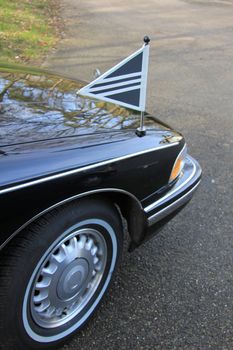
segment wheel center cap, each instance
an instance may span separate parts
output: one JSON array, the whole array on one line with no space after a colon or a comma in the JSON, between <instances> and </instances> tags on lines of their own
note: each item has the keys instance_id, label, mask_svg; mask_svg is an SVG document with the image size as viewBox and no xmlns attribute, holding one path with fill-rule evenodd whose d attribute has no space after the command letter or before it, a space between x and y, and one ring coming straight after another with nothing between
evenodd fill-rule
<instances>
[{"instance_id":1,"label":"wheel center cap","mask_svg":"<svg viewBox=\"0 0 233 350\"><path fill-rule=\"evenodd\" d=\"M88 276L89 272L89 266L87 260L82 258L80 258L75 260L66 267L58 281L57 290L58 297L63 300L66 300L71 298L75 296L84 286Z\"/></svg>"}]
</instances>

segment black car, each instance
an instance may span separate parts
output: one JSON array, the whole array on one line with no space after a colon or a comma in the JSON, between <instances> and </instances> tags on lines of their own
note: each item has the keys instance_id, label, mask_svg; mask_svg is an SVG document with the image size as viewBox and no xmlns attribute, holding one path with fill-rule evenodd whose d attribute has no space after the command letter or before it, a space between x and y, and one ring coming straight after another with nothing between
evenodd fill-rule
<instances>
[{"instance_id":1,"label":"black car","mask_svg":"<svg viewBox=\"0 0 233 350\"><path fill-rule=\"evenodd\" d=\"M140 138L135 132L139 124L139 114L115 105L81 98L76 95L77 90L82 86L82 82L71 80L35 69L2 66L0 80L0 175L1 232L0 237L1 254L0 261L0 336L2 349L51 349L60 345L84 325L94 312L109 286L121 254L124 235L129 235L129 251L134 249L157 232L186 205L199 185L201 176L201 169L197 161L187 154L186 144L183 136L149 114L145 116L146 134Z\"/></svg>"}]
</instances>

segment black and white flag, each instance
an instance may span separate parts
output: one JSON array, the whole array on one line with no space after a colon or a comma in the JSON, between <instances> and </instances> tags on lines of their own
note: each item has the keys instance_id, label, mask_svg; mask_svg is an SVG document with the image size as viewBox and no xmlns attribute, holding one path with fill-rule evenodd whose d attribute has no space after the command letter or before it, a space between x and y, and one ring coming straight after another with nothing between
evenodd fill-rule
<instances>
[{"instance_id":1,"label":"black and white flag","mask_svg":"<svg viewBox=\"0 0 233 350\"><path fill-rule=\"evenodd\" d=\"M145 111L147 78L149 57L149 37L144 39L145 43L142 48L126 58L118 64L84 87L78 91L78 94L90 97L113 103L143 112Z\"/></svg>"}]
</instances>

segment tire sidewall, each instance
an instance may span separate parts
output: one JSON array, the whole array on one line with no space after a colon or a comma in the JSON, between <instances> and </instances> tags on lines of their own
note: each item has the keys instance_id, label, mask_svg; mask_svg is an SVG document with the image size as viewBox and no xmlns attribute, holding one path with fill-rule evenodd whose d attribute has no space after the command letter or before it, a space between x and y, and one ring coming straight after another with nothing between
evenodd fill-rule
<instances>
[{"instance_id":1,"label":"tire sidewall","mask_svg":"<svg viewBox=\"0 0 233 350\"><path fill-rule=\"evenodd\" d=\"M27 267L23 269L21 267L20 287L17 291L17 299L14 306L17 317L15 332L18 333L17 338L21 339L22 344L29 349L41 349L52 348L62 344L71 337L73 333L83 327L93 314L107 290L110 284L115 269L117 265L120 253L122 249L122 228L118 212L114 207L110 209L108 205L98 201L86 201L78 203L71 204L54 212L56 213L49 214L39 223L39 227L36 226L38 241L33 247L29 255L23 259ZM107 245L108 253L106 267L100 283L97 289L82 311L72 319L65 324L57 328L56 332L59 328L59 335L50 334L55 331L45 331L34 323L31 317L29 308L31 292L34 280L39 268L50 251L55 247L57 243L63 239L73 231L87 227L98 228L102 233Z\"/></svg>"}]
</instances>

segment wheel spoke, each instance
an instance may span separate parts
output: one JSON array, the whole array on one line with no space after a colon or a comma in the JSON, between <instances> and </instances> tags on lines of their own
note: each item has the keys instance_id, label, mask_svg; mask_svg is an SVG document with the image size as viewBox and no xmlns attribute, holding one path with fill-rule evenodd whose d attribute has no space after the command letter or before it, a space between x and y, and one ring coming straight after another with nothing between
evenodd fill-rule
<instances>
[{"instance_id":1,"label":"wheel spoke","mask_svg":"<svg viewBox=\"0 0 233 350\"><path fill-rule=\"evenodd\" d=\"M51 319L51 318L54 314L56 310L54 306L50 306L43 315L44 318Z\"/></svg>"},{"instance_id":2,"label":"wheel spoke","mask_svg":"<svg viewBox=\"0 0 233 350\"><path fill-rule=\"evenodd\" d=\"M68 250L67 247L64 243L62 244L61 244L60 248L61 252L65 255L65 258L68 254Z\"/></svg>"},{"instance_id":3,"label":"wheel spoke","mask_svg":"<svg viewBox=\"0 0 233 350\"><path fill-rule=\"evenodd\" d=\"M99 259L96 255L93 260L95 265L99 262Z\"/></svg>"},{"instance_id":4,"label":"wheel spoke","mask_svg":"<svg viewBox=\"0 0 233 350\"><path fill-rule=\"evenodd\" d=\"M66 257L66 255L63 250L59 249L57 253L56 254L52 254L51 257L51 262L54 262L55 264L63 262Z\"/></svg>"},{"instance_id":5,"label":"wheel spoke","mask_svg":"<svg viewBox=\"0 0 233 350\"><path fill-rule=\"evenodd\" d=\"M86 243L85 247L87 250L91 250L92 247L94 243L93 239L89 238L87 242Z\"/></svg>"},{"instance_id":6,"label":"wheel spoke","mask_svg":"<svg viewBox=\"0 0 233 350\"><path fill-rule=\"evenodd\" d=\"M50 285L51 281L51 278L49 277L43 277L43 279L39 282L37 282L35 286L37 290L38 289L42 289L46 288Z\"/></svg>"},{"instance_id":7,"label":"wheel spoke","mask_svg":"<svg viewBox=\"0 0 233 350\"><path fill-rule=\"evenodd\" d=\"M100 272L102 269L102 265L103 264L99 263L95 266L95 270L98 272Z\"/></svg>"},{"instance_id":8,"label":"wheel spoke","mask_svg":"<svg viewBox=\"0 0 233 350\"><path fill-rule=\"evenodd\" d=\"M40 305L35 307L35 309L38 313L42 313L50 306L50 302L49 299L47 299L43 301Z\"/></svg>"},{"instance_id":9,"label":"wheel spoke","mask_svg":"<svg viewBox=\"0 0 233 350\"><path fill-rule=\"evenodd\" d=\"M70 240L70 244L68 244L72 247L73 251L78 252L78 242L76 237L74 237Z\"/></svg>"},{"instance_id":10,"label":"wheel spoke","mask_svg":"<svg viewBox=\"0 0 233 350\"><path fill-rule=\"evenodd\" d=\"M45 276L49 276L53 275L56 271L57 269L57 265L54 263L49 263L49 265L43 268L42 273Z\"/></svg>"},{"instance_id":11,"label":"wheel spoke","mask_svg":"<svg viewBox=\"0 0 233 350\"><path fill-rule=\"evenodd\" d=\"M79 242L79 246L82 250L85 246L85 244L87 239L85 235L81 235Z\"/></svg>"},{"instance_id":12,"label":"wheel spoke","mask_svg":"<svg viewBox=\"0 0 233 350\"><path fill-rule=\"evenodd\" d=\"M93 256L95 256L98 250L97 246L94 246L91 250L92 257Z\"/></svg>"},{"instance_id":13,"label":"wheel spoke","mask_svg":"<svg viewBox=\"0 0 233 350\"><path fill-rule=\"evenodd\" d=\"M45 290L44 290L39 293L39 294L34 296L33 299L34 303L39 303L46 299L48 296L48 292Z\"/></svg>"}]
</instances>

